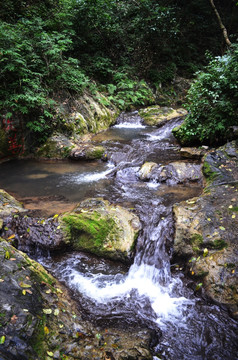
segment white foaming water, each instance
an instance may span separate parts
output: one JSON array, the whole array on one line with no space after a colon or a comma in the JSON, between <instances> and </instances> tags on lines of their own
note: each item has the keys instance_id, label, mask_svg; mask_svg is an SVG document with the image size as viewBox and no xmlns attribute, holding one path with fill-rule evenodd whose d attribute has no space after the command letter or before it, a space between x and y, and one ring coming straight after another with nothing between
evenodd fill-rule
<instances>
[{"instance_id":1,"label":"white foaming water","mask_svg":"<svg viewBox=\"0 0 238 360\"><path fill-rule=\"evenodd\" d=\"M154 181L148 181L150 182L146 183L148 188L155 189L157 189L160 185L158 182Z\"/></svg>"},{"instance_id":2,"label":"white foaming water","mask_svg":"<svg viewBox=\"0 0 238 360\"><path fill-rule=\"evenodd\" d=\"M160 271L153 266L144 264L139 266L135 265L132 266L127 277L120 277L114 278L102 274L98 274L88 277L74 270L71 271L70 277L70 285L77 290L98 303L105 304L113 300L126 300L127 304L130 304L130 299L133 308L135 304L135 290L136 292L136 302L142 310L142 318L143 316L143 303L145 298L149 301L152 308L156 315L156 322L162 329L168 321L181 322L186 308L194 303L194 302L181 296L177 297L173 295L174 289L182 286L180 279L171 279L171 282L165 286L158 285L160 284L152 280L154 278L159 276L154 274Z\"/></svg>"},{"instance_id":3,"label":"white foaming water","mask_svg":"<svg viewBox=\"0 0 238 360\"><path fill-rule=\"evenodd\" d=\"M97 172L97 171L85 174L75 175L77 176L72 176L70 179L71 182L74 182L79 184L82 183L86 183L95 182L102 179L106 178L110 173L115 166L113 164L109 163L107 164L108 170L103 171L101 172Z\"/></svg>"},{"instance_id":4,"label":"white foaming water","mask_svg":"<svg viewBox=\"0 0 238 360\"><path fill-rule=\"evenodd\" d=\"M159 130L158 135L154 134L147 134L147 140L150 141L156 141L165 140L171 136L171 129L165 129L167 130L160 131Z\"/></svg>"},{"instance_id":5,"label":"white foaming water","mask_svg":"<svg viewBox=\"0 0 238 360\"><path fill-rule=\"evenodd\" d=\"M146 128L146 126L141 124L140 122L135 123L125 122L123 123L122 123L112 126L115 128L133 128L131 129L136 128L134 129L142 128Z\"/></svg>"}]
</instances>

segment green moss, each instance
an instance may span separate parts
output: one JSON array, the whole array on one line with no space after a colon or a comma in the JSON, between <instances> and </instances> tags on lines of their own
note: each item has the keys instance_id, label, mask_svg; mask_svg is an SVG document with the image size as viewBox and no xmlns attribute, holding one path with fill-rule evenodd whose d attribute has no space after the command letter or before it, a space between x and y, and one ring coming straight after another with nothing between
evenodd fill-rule
<instances>
[{"instance_id":1,"label":"green moss","mask_svg":"<svg viewBox=\"0 0 238 360\"><path fill-rule=\"evenodd\" d=\"M94 147L86 151L86 158L90 160L91 159L101 159L105 151L104 147L100 146L95 146L97 147Z\"/></svg>"},{"instance_id":2,"label":"green moss","mask_svg":"<svg viewBox=\"0 0 238 360\"><path fill-rule=\"evenodd\" d=\"M63 217L63 220L67 226L66 227L66 231L68 231L73 242L73 246L77 249L81 249L83 248L93 252L100 251L104 243L109 236L115 228L115 223L113 219L106 217L104 217L95 211L94 212L75 214L71 214Z\"/></svg>"},{"instance_id":3,"label":"green moss","mask_svg":"<svg viewBox=\"0 0 238 360\"><path fill-rule=\"evenodd\" d=\"M206 177L207 181L209 184L213 182L218 175L215 171L212 171L211 166L205 161L203 165L203 168L202 168L204 176Z\"/></svg>"},{"instance_id":4,"label":"green moss","mask_svg":"<svg viewBox=\"0 0 238 360\"><path fill-rule=\"evenodd\" d=\"M46 325L46 317L43 313L42 318L38 320L38 325L35 330L31 339L30 340L30 344L40 359L44 359L45 358L44 356L46 352L46 345L45 343L46 339L46 335L44 329L44 328Z\"/></svg>"},{"instance_id":5,"label":"green moss","mask_svg":"<svg viewBox=\"0 0 238 360\"><path fill-rule=\"evenodd\" d=\"M222 239L216 239L216 241L215 239L211 245L212 248L218 250L222 250L222 249L227 247L229 245Z\"/></svg>"},{"instance_id":6,"label":"green moss","mask_svg":"<svg viewBox=\"0 0 238 360\"><path fill-rule=\"evenodd\" d=\"M199 250L204 241L202 235L201 235L197 233L195 235L194 233L191 237L190 242L193 247L194 248L198 248Z\"/></svg>"}]
</instances>

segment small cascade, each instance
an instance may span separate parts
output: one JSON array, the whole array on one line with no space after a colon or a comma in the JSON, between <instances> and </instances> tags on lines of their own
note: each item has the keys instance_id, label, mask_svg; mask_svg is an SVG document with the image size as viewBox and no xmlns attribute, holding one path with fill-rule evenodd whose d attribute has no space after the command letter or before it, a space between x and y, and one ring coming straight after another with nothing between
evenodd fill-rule
<instances>
[{"instance_id":1,"label":"small cascade","mask_svg":"<svg viewBox=\"0 0 238 360\"><path fill-rule=\"evenodd\" d=\"M117 119L117 124L113 127L120 128L143 128L147 127L143 125L142 122L142 118L139 116L138 111L133 111L135 112L128 113L122 112Z\"/></svg>"}]
</instances>

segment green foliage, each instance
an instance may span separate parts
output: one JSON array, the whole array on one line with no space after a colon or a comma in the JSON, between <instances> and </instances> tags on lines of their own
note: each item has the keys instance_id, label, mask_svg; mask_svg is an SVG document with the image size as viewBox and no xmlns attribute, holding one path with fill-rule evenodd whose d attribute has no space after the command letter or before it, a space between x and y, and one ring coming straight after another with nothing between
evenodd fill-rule
<instances>
[{"instance_id":1,"label":"green foliage","mask_svg":"<svg viewBox=\"0 0 238 360\"><path fill-rule=\"evenodd\" d=\"M225 56L213 58L203 72L198 73L197 79L191 87L188 94L188 99L187 107L190 113L181 127L174 130L175 136L184 144L205 143L209 144L220 143L224 143L227 139L228 131L230 126L237 125L238 109L238 46L234 45Z\"/></svg>"},{"instance_id":2,"label":"green foliage","mask_svg":"<svg viewBox=\"0 0 238 360\"><path fill-rule=\"evenodd\" d=\"M51 119L53 118L55 102L54 98L54 94L62 89L67 89L76 92L81 93L88 83L88 79L79 67L79 60L65 56L72 46L71 31L70 27L62 31L57 31L59 24L59 17L62 21L62 13L58 12L54 22L51 18L48 22L37 16L26 18L22 18L13 24L0 21L0 62L1 66L0 79L1 84L0 91L0 108L4 118L9 117L16 119L23 119L23 126L26 133L35 134L35 137L43 139L48 134L51 129Z\"/></svg>"},{"instance_id":3,"label":"green foliage","mask_svg":"<svg viewBox=\"0 0 238 360\"><path fill-rule=\"evenodd\" d=\"M148 86L145 81L136 79L129 78L125 72L117 72L113 78L114 84L107 84L107 90L109 95L108 99L114 103L119 109L124 110L129 110L133 106L137 106L146 105L154 103L154 99L153 94L151 90Z\"/></svg>"}]
</instances>

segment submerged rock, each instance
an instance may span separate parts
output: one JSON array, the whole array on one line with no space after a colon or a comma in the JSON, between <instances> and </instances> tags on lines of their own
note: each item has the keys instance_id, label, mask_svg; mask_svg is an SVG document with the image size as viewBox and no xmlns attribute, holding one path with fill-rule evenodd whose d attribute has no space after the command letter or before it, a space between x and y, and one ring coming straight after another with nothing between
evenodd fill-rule
<instances>
[{"instance_id":1,"label":"submerged rock","mask_svg":"<svg viewBox=\"0 0 238 360\"><path fill-rule=\"evenodd\" d=\"M124 208L118 205L111 205L108 201L101 199L87 199L79 204L72 212L64 214L59 218L61 229L64 235L65 241L71 245L76 250L82 250L93 253L97 255L113 259L127 262L131 260L132 252L141 226L138 217Z\"/></svg>"},{"instance_id":2,"label":"submerged rock","mask_svg":"<svg viewBox=\"0 0 238 360\"><path fill-rule=\"evenodd\" d=\"M212 298L216 302L227 305L234 315L238 317L238 240L237 236L238 222L238 146L233 142L207 155L204 162L203 171L206 178L207 185L200 197L182 202L174 206L175 224L175 230L174 251L177 258L185 259L189 273L193 277L203 284L203 287L208 296Z\"/></svg>"},{"instance_id":3,"label":"submerged rock","mask_svg":"<svg viewBox=\"0 0 238 360\"><path fill-rule=\"evenodd\" d=\"M161 107L158 105L154 105L156 106L151 106L140 110L139 113L145 124L151 126L161 126L166 122L172 119L178 118L187 115L187 111L184 108L174 109L170 107Z\"/></svg>"},{"instance_id":4,"label":"submerged rock","mask_svg":"<svg viewBox=\"0 0 238 360\"><path fill-rule=\"evenodd\" d=\"M108 354L116 360L130 359L135 360L152 359L150 347L152 332L144 328L137 329L129 326L125 329L114 329L110 325L105 328L95 325L84 319L85 315L79 312L77 303L69 297L67 289L55 279L38 263L31 259L25 254L17 250L0 238L0 356L2 360L22 360L65 359L71 360L106 359Z\"/></svg>"}]
</instances>

